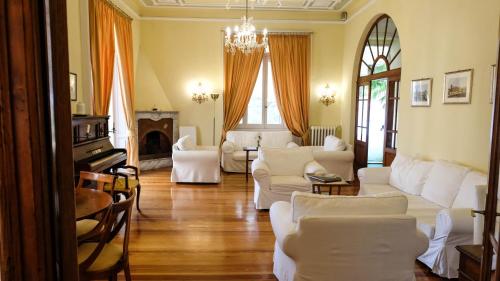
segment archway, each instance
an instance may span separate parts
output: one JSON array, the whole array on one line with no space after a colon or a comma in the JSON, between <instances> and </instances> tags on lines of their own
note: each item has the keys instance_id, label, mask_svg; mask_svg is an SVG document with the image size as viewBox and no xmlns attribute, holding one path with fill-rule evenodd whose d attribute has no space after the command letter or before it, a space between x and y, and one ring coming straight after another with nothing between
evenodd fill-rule
<instances>
[{"instance_id":1,"label":"archway","mask_svg":"<svg viewBox=\"0 0 500 281\"><path fill-rule=\"evenodd\" d=\"M359 61L359 70L357 82L355 126L355 155L356 169L368 166L386 166L391 164L396 154L397 138L397 128L400 76L401 78L401 50L398 32L393 20L385 14L377 19L371 27L365 40Z\"/></svg>"}]
</instances>

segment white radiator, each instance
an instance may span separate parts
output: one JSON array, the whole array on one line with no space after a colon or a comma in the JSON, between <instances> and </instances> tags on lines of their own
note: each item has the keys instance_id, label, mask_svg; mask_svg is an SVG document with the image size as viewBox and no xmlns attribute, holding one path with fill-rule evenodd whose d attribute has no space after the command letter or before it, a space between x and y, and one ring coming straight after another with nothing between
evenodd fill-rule
<instances>
[{"instance_id":1,"label":"white radiator","mask_svg":"<svg viewBox=\"0 0 500 281\"><path fill-rule=\"evenodd\" d=\"M310 129L311 146L323 146L324 144L325 137L331 135L335 135L336 126L311 126Z\"/></svg>"}]
</instances>

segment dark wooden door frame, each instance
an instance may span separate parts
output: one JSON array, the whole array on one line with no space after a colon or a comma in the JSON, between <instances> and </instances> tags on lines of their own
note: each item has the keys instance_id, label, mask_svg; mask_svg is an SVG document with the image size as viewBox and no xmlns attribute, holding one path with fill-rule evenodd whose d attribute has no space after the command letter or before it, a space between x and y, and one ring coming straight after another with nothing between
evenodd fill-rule
<instances>
[{"instance_id":1,"label":"dark wooden door frame","mask_svg":"<svg viewBox=\"0 0 500 281\"><path fill-rule=\"evenodd\" d=\"M66 0L46 0L40 1L18 0L0 0L0 184L0 278L5 281L30 280L78 280L74 207L73 168L71 138L71 113L70 109L68 53L66 13Z\"/></svg>"},{"instance_id":2,"label":"dark wooden door frame","mask_svg":"<svg viewBox=\"0 0 500 281\"><path fill-rule=\"evenodd\" d=\"M500 180L499 176L500 162L500 71L497 71L496 84L496 91L494 99L494 104L492 116L492 126L490 142L490 157L488 183L488 190L485 209L485 222L483 234L483 253L481 261L480 281L489 281L494 279L491 278L492 272L491 267L494 253L499 254L499 246L500 234L495 238L495 232L497 217L497 201L498 187ZM497 258L496 263L497 272L494 280L500 280L500 274L498 274L500 267L500 258ZM498 51L497 56L497 66L500 66L500 41L497 47Z\"/></svg>"}]
</instances>

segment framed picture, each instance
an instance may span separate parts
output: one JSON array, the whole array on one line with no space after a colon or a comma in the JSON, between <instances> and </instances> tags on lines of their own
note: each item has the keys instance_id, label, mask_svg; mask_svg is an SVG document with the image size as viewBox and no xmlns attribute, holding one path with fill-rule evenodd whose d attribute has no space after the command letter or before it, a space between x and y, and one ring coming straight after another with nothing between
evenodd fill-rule
<instances>
[{"instance_id":1,"label":"framed picture","mask_svg":"<svg viewBox=\"0 0 500 281\"><path fill-rule=\"evenodd\" d=\"M472 68L467 70L463 70L452 72L445 73L444 89L443 98L443 103L448 104L465 104L471 102L472 78Z\"/></svg>"},{"instance_id":2,"label":"framed picture","mask_svg":"<svg viewBox=\"0 0 500 281\"><path fill-rule=\"evenodd\" d=\"M496 81L497 71L497 67L496 65L492 65L491 68L491 78L490 95L490 104L493 104L494 98L496 91Z\"/></svg>"},{"instance_id":3,"label":"framed picture","mask_svg":"<svg viewBox=\"0 0 500 281\"><path fill-rule=\"evenodd\" d=\"M416 107L429 107L431 103L432 85L432 78L423 78L425 79L412 80L411 85L411 106Z\"/></svg>"},{"instance_id":4,"label":"framed picture","mask_svg":"<svg viewBox=\"0 0 500 281\"><path fill-rule=\"evenodd\" d=\"M70 93L71 101L77 101L77 74L73 73L70 72L69 75Z\"/></svg>"}]
</instances>

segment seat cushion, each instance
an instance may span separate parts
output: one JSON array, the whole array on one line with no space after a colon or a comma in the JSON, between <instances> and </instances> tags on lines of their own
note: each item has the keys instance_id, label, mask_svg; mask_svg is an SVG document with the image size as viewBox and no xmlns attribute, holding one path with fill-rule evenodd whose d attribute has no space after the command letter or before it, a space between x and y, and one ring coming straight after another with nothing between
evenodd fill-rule
<instances>
[{"instance_id":1,"label":"seat cushion","mask_svg":"<svg viewBox=\"0 0 500 281\"><path fill-rule=\"evenodd\" d=\"M303 176L306 164L314 160L313 158L312 149L309 147L299 147L295 148L274 149L270 148L262 148L259 150L259 154L258 158L265 161L269 168L272 176Z\"/></svg>"},{"instance_id":2,"label":"seat cushion","mask_svg":"<svg viewBox=\"0 0 500 281\"><path fill-rule=\"evenodd\" d=\"M239 161L245 161L246 159L246 151L235 151L233 154L233 159ZM257 151L250 151L249 154L249 159L252 160L256 159L258 154Z\"/></svg>"},{"instance_id":3,"label":"seat cushion","mask_svg":"<svg viewBox=\"0 0 500 281\"><path fill-rule=\"evenodd\" d=\"M372 196L336 196L322 195L300 192L294 192L291 199L292 209L292 218L295 223L301 216L332 216L339 215L343 216L348 215L406 215L408 202L406 197L402 195Z\"/></svg>"},{"instance_id":4,"label":"seat cushion","mask_svg":"<svg viewBox=\"0 0 500 281\"><path fill-rule=\"evenodd\" d=\"M385 184L363 184L361 191L362 191L362 195L371 195L387 193L400 194L404 194L404 193L397 189L389 185Z\"/></svg>"},{"instance_id":5,"label":"seat cushion","mask_svg":"<svg viewBox=\"0 0 500 281\"><path fill-rule=\"evenodd\" d=\"M119 178L115 181L115 185L114 190L117 191L128 191L126 188L126 183L125 178ZM130 179L129 177L128 181L128 185L129 189L133 189L137 187L139 185L139 181L135 179ZM106 191L110 191L112 186L112 184L107 183L106 185L105 183L104 190Z\"/></svg>"},{"instance_id":6,"label":"seat cushion","mask_svg":"<svg viewBox=\"0 0 500 281\"><path fill-rule=\"evenodd\" d=\"M440 160L435 162L422 191L422 197L446 208L450 208L454 200L457 195L462 182L465 176L469 171L469 169L463 166Z\"/></svg>"},{"instance_id":7,"label":"seat cushion","mask_svg":"<svg viewBox=\"0 0 500 281\"><path fill-rule=\"evenodd\" d=\"M76 231L77 237L79 237L90 232L92 230L98 225L99 221L91 219L86 219L82 220L76 221Z\"/></svg>"},{"instance_id":8,"label":"seat cushion","mask_svg":"<svg viewBox=\"0 0 500 281\"><path fill-rule=\"evenodd\" d=\"M271 185L270 190L276 193L289 194L291 195L293 191L297 191L312 192L311 183L302 176L271 176Z\"/></svg>"},{"instance_id":9,"label":"seat cushion","mask_svg":"<svg viewBox=\"0 0 500 281\"><path fill-rule=\"evenodd\" d=\"M292 135L290 131L263 131L265 132L261 132L261 139L260 144L262 147L271 148L286 148L288 143L293 141L292 140Z\"/></svg>"},{"instance_id":10,"label":"seat cushion","mask_svg":"<svg viewBox=\"0 0 500 281\"><path fill-rule=\"evenodd\" d=\"M118 263L122 257L123 253L123 246L120 244L116 244L111 242L106 244L101 251L95 261L88 269L89 272L105 270L110 268ZM96 247L97 247L98 243L82 243L78 248L78 263L80 264L86 260L92 253Z\"/></svg>"},{"instance_id":11,"label":"seat cushion","mask_svg":"<svg viewBox=\"0 0 500 281\"><path fill-rule=\"evenodd\" d=\"M473 171L468 173L465 177L460 187L459 186L459 191L453 203L452 208L475 208L475 204L474 200L476 197L476 186L482 185L486 185L488 180L487 175L477 172Z\"/></svg>"},{"instance_id":12,"label":"seat cushion","mask_svg":"<svg viewBox=\"0 0 500 281\"><path fill-rule=\"evenodd\" d=\"M260 135L260 132L250 131L229 131L226 136L226 139L234 144L235 148L236 151L241 150L245 147L247 146L256 147L257 145L258 139Z\"/></svg>"}]
</instances>

